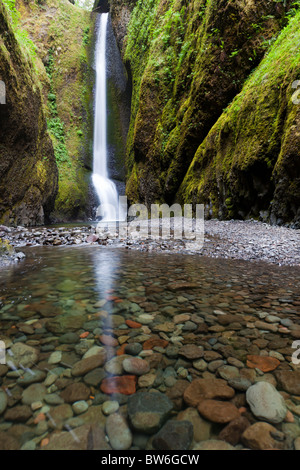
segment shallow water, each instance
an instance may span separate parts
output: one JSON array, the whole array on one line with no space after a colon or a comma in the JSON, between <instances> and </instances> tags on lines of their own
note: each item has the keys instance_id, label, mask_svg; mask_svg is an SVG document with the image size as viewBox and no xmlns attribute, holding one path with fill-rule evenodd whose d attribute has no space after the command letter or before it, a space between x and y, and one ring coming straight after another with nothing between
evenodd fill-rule
<instances>
[{"instance_id":1,"label":"shallow water","mask_svg":"<svg viewBox=\"0 0 300 470\"><path fill-rule=\"evenodd\" d=\"M208 258L197 256L158 253L154 254L103 247L47 247L25 248L26 259L16 266L2 269L0 273L0 337L11 344L19 342L32 346L40 352L39 362L34 364L31 369L44 367L53 352L62 351L62 357L57 363L49 364L46 370L62 375L76 363L92 345L101 345L101 334L112 335L116 341L107 347L109 357L114 357L124 342L142 342L153 335L169 340L174 347L190 343L200 345L206 350L226 345L229 337L233 342L239 358L248 353L259 354L259 347L252 341L264 339L271 344L276 353L275 333L271 330L260 330L254 322L261 319L274 324L279 338L278 349L288 365L290 360L292 337L285 333L285 320L289 319L294 326L300 323L300 269L274 266L270 264ZM201 376L201 372L194 369L192 363L175 363L178 359L176 352L169 350L167 361L160 367L173 366L172 375L180 379L178 368L183 366L187 372L184 378L191 381L194 377ZM2 387L14 392L20 372L13 371L0 377ZM245 324L231 324L219 327L218 319L225 314L244 315ZM155 387L164 393L174 382L165 374L164 379L150 385L147 390ZM97 396L100 391L101 379L98 384L90 385L90 393L95 401L87 400L90 408L102 402ZM78 336L84 334L77 345L59 341L60 336L74 331ZM13 430L15 423L6 419L4 412L0 418L0 430ZM135 333L124 322L129 319L139 322L144 326ZM15 399L9 402L7 409L22 404L22 389ZM181 323L173 320L182 314L189 316ZM34 429L33 435L38 442L35 432L36 424L29 420L28 426ZM47 392L60 394L60 388L53 388ZM47 429L41 437L45 438L53 429ZM158 347L156 351L164 356L165 350ZM33 412L32 420L44 407ZM204 324L206 328L195 333L198 327ZM20 441L23 446L29 437Z\"/></svg>"}]
</instances>

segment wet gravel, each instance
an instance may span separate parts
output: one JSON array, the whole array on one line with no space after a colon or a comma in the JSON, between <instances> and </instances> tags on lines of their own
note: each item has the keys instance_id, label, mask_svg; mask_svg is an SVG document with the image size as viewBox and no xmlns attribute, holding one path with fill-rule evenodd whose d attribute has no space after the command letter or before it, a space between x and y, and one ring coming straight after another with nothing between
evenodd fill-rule
<instances>
[{"instance_id":1,"label":"wet gravel","mask_svg":"<svg viewBox=\"0 0 300 470\"><path fill-rule=\"evenodd\" d=\"M300 266L300 230L281 226L273 226L252 220L246 221L232 220L228 221L208 220L204 222L204 235L202 240L201 235L202 227L196 227L195 232L196 242L184 237L178 237L177 229L182 220L177 218L172 220L169 238L161 236L153 237L148 229L148 221L142 224L136 230L136 224L127 224L125 234L124 229L114 225L109 227L94 224L88 225L77 225L29 228L20 227L12 228L0 226L0 238L9 242L19 255L15 256L10 259L14 262L19 260L22 247L31 246L49 246L94 244L132 249L149 252L171 252L193 254L197 253L201 255L215 258L234 259L253 261L263 261L277 265ZM158 231L162 222L154 221L154 226ZM5 259L6 264L10 261Z\"/></svg>"}]
</instances>

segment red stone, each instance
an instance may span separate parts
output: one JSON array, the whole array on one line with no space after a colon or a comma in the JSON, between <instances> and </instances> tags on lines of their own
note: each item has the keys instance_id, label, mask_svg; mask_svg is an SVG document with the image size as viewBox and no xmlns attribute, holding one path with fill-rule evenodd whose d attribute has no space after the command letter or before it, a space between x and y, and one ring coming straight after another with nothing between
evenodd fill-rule
<instances>
[{"instance_id":1,"label":"red stone","mask_svg":"<svg viewBox=\"0 0 300 470\"><path fill-rule=\"evenodd\" d=\"M125 353L125 347L129 344L127 343L123 343L121 347L116 351L117 356L124 355Z\"/></svg>"},{"instance_id":2,"label":"red stone","mask_svg":"<svg viewBox=\"0 0 300 470\"><path fill-rule=\"evenodd\" d=\"M125 376L119 376L109 377L103 380L100 386L101 392L108 394L120 393L126 395L133 395L136 391L136 384L137 380L136 376L132 375L127 375Z\"/></svg>"},{"instance_id":3,"label":"red stone","mask_svg":"<svg viewBox=\"0 0 300 470\"><path fill-rule=\"evenodd\" d=\"M143 325L139 323L129 319L128 318L125 322L127 326L129 326L131 328L141 328L142 326Z\"/></svg>"},{"instance_id":4,"label":"red stone","mask_svg":"<svg viewBox=\"0 0 300 470\"><path fill-rule=\"evenodd\" d=\"M247 367L252 368L257 368L263 372L267 372L272 371L276 369L280 363L281 362L277 359L273 357L268 356L248 355L247 358Z\"/></svg>"},{"instance_id":5,"label":"red stone","mask_svg":"<svg viewBox=\"0 0 300 470\"><path fill-rule=\"evenodd\" d=\"M158 338L150 338L143 343L143 350L152 350L155 346L164 348L167 347L168 343L168 341Z\"/></svg>"}]
</instances>

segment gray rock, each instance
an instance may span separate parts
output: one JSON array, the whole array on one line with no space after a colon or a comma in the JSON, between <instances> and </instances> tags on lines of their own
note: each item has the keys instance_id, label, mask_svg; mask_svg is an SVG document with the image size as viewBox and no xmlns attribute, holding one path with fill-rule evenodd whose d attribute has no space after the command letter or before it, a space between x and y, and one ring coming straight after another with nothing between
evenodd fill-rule
<instances>
[{"instance_id":1,"label":"gray rock","mask_svg":"<svg viewBox=\"0 0 300 470\"><path fill-rule=\"evenodd\" d=\"M166 423L154 437L152 443L154 448L160 450L189 450L193 441L193 426L191 422L187 421L178 421L170 420L166 422Z\"/></svg>"},{"instance_id":2,"label":"gray rock","mask_svg":"<svg viewBox=\"0 0 300 470\"><path fill-rule=\"evenodd\" d=\"M173 402L166 396L159 392L140 392L132 395L128 398L128 416L130 424L134 430L149 434L155 434L167 420L173 408Z\"/></svg>"},{"instance_id":3,"label":"gray rock","mask_svg":"<svg viewBox=\"0 0 300 470\"><path fill-rule=\"evenodd\" d=\"M249 387L246 393L246 399L250 407L252 412L257 418L267 421L271 423L279 423L283 421L287 413L287 408L283 398L273 385L267 382L261 381Z\"/></svg>"},{"instance_id":4,"label":"gray rock","mask_svg":"<svg viewBox=\"0 0 300 470\"><path fill-rule=\"evenodd\" d=\"M132 443L132 434L130 429L125 419L122 415L117 413L113 413L108 416L106 422L106 432L112 449L117 450L126 450L130 448Z\"/></svg>"}]
</instances>

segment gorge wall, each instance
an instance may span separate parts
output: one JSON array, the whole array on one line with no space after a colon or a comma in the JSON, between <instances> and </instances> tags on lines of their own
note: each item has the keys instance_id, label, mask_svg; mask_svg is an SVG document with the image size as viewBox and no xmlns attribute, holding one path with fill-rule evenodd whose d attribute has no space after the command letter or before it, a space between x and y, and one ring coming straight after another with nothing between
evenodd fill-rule
<instances>
[{"instance_id":1,"label":"gorge wall","mask_svg":"<svg viewBox=\"0 0 300 470\"><path fill-rule=\"evenodd\" d=\"M21 48L12 26L12 18L1 2L0 7L0 79L4 84L4 98L0 106L0 222L9 225L16 225L20 224L33 225L44 223L53 209L57 188L57 170L52 143L47 131L46 119L42 103L43 99L36 70L28 52Z\"/></svg>"},{"instance_id":2,"label":"gorge wall","mask_svg":"<svg viewBox=\"0 0 300 470\"><path fill-rule=\"evenodd\" d=\"M299 2L261 0L259 3L252 0L150 0L146 2L139 0L110 0L111 14L116 37L126 66L132 75L133 88L130 127L127 142L126 166L127 170L127 195L130 202L142 202L148 205L157 202L204 203L207 217L246 219L250 217L278 224L284 223L296 227L300 227L300 208L299 107L295 98L295 82L298 78L300 56L298 50L300 25Z\"/></svg>"},{"instance_id":3,"label":"gorge wall","mask_svg":"<svg viewBox=\"0 0 300 470\"><path fill-rule=\"evenodd\" d=\"M86 220L92 213L93 189L91 185L92 157L93 93L94 79L93 62L95 18L91 13L74 5L67 0L5 0L1 6L1 45L0 78L6 85L7 104L0 106L1 131L0 154L1 178L1 194L0 221L7 224L37 225L49 222L57 222L77 220Z\"/></svg>"}]
</instances>

